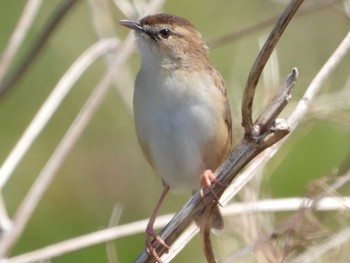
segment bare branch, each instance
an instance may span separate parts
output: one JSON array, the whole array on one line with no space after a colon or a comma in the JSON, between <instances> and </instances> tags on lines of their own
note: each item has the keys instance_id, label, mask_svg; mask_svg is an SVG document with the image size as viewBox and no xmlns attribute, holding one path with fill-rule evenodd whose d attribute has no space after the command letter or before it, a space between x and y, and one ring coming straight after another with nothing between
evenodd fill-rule
<instances>
[{"instance_id":1,"label":"bare branch","mask_svg":"<svg viewBox=\"0 0 350 263\"><path fill-rule=\"evenodd\" d=\"M276 119L286 106L291 98L291 90L294 86L298 77L298 72L296 68L294 68L291 73L287 78L282 88L280 88L275 96L266 107L263 113L259 116L255 122L255 130L259 128L259 133L264 133L269 127L270 129L272 125Z\"/></svg>"},{"instance_id":2,"label":"bare branch","mask_svg":"<svg viewBox=\"0 0 350 263\"><path fill-rule=\"evenodd\" d=\"M303 1L304 0L292 0L276 23L273 29L258 56L250 72L244 93L243 97L242 110L242 125L245 131L245 137L254 137L258 135L258 131L255 130L253 126L252 114L252 110L255 91L256 87L262 71L279 39L283 33L285 29Z\"/></svg>"}]
</instances>

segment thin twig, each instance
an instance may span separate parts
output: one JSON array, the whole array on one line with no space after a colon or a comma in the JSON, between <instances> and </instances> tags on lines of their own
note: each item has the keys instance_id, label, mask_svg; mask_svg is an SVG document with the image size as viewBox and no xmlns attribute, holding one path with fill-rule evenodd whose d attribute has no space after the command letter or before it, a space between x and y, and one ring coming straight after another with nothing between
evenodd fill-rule
<instances>
[{"instance_id":1,"label":"thin twig","mask_svg":"<svg viewBox=\"0 0 350 263\"><path fill-rule=\"evenodd\" d=\"M255 92L256 87L262 71L266 64L278 41L283 33L285 29L303 1L304 0L292 0L289 4L276 23L273 29L255 61L255 62L250 72L246 86L243 96L242 109L242 125L244 129L246 137L256 137L260 131L257 131L253 125L252 112L253 103Z\"/></svg>"},{"instance_id":2,"label":"thin twig","mask_svg":"<svg viewBox=\"0 0 350 263\"><path fill-rule=\"evenodd\" d=\"M263 113L257 119L254 124L259 129L259 133L264 133L273 123L285 107L291 98L291 89L289 88L294 86L298 77L298 72L296 68L294 68L289 76L288 76L283 88L280 88L277 93L273 98L267 105Z\"/></svg>"},{"instance_id":3,"label":"thin twig","mask_svg":"<svg viewBox=\"0 0 350 263\"><path fill-rule=\"evenodd\" d=\"M31 26L42 3L42 0L29 0L26 5L18 22L16 27L11 36L1 57L0 62L0 83L2 83L3 79L11 64L17 52L29 30L30 26ZM0 91L1 94L1 88Z\"/></svg>"},{"instance_id":4,"label":"thin twig","mask_svg":"<svg viewBox=\"0 0 350 263\"><path fill-rule=\"evenodd\" d=\"M29 66L43 49L43 47L67 13L74 5L78 0L66 0L60 3L54 11L52 15L49 19L41 33L20 63L9 76L0 82L0 98L4 96L5 92L9 90L20 78L25 72Z\"/></svg>"}]
</instances>

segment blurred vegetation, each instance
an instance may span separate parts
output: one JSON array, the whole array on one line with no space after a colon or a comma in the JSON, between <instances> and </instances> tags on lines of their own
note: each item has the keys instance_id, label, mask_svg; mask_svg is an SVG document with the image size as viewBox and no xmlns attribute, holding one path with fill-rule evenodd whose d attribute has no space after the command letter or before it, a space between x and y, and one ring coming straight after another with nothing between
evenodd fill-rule
<instances>
[{"instance_id":1,"label":"blurred vegetation","mask_svg":"<svg viewBox=\"0 0 350 263\"><path fill-rule=\"evenodd\" d=\"M13 251L12 256L50 244L107 227L114 203L122 204L124 208L120 223L130 222L149 217L162 188L160 181L145 161L136 140L131 113L116 91L112 89L69 156L36 211L20 241ZM78 56L97 40L92 24L90 11L87 2L81 0L70 10L26 72L0 100L0 164L3 162L35 114L63 74ZM261 195L272 198L298 196L303 196L308 186L314 179L331 174L335 168L341 168L350 161L350 125L336 119L346 116L345 120L349 120L349 104L347 109L334 112L330 115L308 117L291 137L264 172L264 186ZM291 104L283 115L287 116L310 82L350 28L350 17L342 14L343 3L294 18L277 46L279 72L277 85L283 81L293 66L298 67L300 73ZM36 177L79 111L100 78L106 65L101 61L90 68L67 97L44 131L25 157L4 189L3 194L9 214L13 214ZM162 11L179 15L188 18L208 41L253 25L280 14L286 5L277 1L245 0L230 1L178 0L167 2ZM259 51L258 41L270 32L272 25L228 44L215 47L210 52L210 60L222 74L228 87L237 137L241 136L239 108L244 86L252 64ZM4 49L24 6L26 1L1 1L0 6L1 27L0 50ZM16 67L40 32L56 6L58 1L45 1L27 37L11 68ZM52 259L52 262L107 262L104 246L100 245ZM120 262L131 262L144 247L144 235L136 235L115 242ZM332 93L349 86L350 57L348 55L323 88L322 94ZM173 262L204 262L197 237ZM161 214L177 211L191 194L186 196L170 195L161 210ZM271 88L260 84L255 104L258 110ZM115 21L125 19L111 1L110 5ZM139 58L136 53L129 62L135 75L138 69ZM124 36L127 32L116 23L115 32ZM122 88L133 89L132 85Z\"/></svg>"}]
</instances>

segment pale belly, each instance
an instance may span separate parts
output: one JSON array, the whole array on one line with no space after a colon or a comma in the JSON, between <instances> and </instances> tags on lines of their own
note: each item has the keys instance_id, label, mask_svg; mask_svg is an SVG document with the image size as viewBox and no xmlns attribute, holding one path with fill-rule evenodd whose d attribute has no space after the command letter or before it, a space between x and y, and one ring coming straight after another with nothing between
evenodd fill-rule
<instances>
[{"instance_id":1,"label":"pale belly","mask_svg":"<svg viewBox=\"0 0 350 263\"><path fill-rule=\"evenodd\" d=\"M170 187L175 191L199 189L200 183L201 173L207 168L204 162L204 151L208 144L215 136L215 117L209 108L204 105L194 105L186 107L182 107L176 110L169 109L171 105L165 109L156 105L152 105L145 108L135 108L135 122L137 133L140 143L144 145L149 153L155 170Z\"/></svg>"},{"instance_id":2,"label":"pale belly","mask_svg":"<svg viewBox=\"0 0 350 263\"><path fill-rule=\"evenodd\" d=\"M183 85L177 81L170 79L174 86L161 87L163 88L156 91L146 87L158 86L159 83L152 79L148 79L153 85L142 85L134 91L134 114L136 130L139 141L147 158L152 164L157 173L162 177L163 181L176 191L182 191L198 189L200 185L201 174L208 168L205 162L205 154L208 150L208 144L214 141L217 134L217 127L223 123L222 112L218 108L215 99L220 98L221 94L216 94L217 88L212 92L205 93L200 97L197 92L191 94L191 92L200 81L194 81L191 86ZM215 155L215 151L221 151L214 145L209 145ZM182 91L182 97L178 96ZM208 160L208 152L206 157Z\"/></svg>"}]
</instances>

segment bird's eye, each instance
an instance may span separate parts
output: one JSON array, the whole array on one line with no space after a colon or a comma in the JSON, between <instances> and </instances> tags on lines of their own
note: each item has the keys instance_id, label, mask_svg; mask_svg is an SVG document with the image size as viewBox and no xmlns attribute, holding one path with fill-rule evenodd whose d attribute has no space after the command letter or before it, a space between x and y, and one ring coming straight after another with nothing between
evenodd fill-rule
<instances>
[{"instance_id":1,"label":"bird's eye","mask_svg":"<svg viewBox=\"0 0 350 263\"><path fill-rule=\"evenodd\" d=\"M171 30L166 28L165 29L161 29L159 32L159 33L161 37L166 39L167 38L171 35Z\"/></svg>"}]
</instances>

